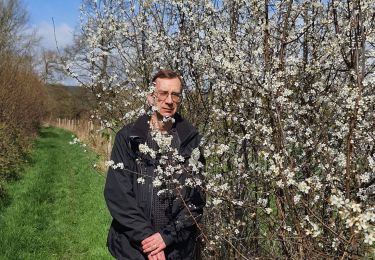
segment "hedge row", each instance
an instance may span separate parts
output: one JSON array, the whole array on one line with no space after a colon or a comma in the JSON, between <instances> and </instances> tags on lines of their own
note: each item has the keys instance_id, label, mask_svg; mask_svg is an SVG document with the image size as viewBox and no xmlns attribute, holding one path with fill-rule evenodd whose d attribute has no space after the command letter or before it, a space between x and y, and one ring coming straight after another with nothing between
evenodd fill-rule
<instances>
[{"instance_id":1,"label":"hedge row","mask_svg":"<svg viewBox=\"0 0 375 260\"><path fill-rule=\"evenodd\" d=\"M40 81L38 77L32 70L32 64L29 59L10 54L3 54L0 58L0 199L6 197L5 184L6 181L17 178L17 172L31 145L33 139L36 135L42 119L45 113L46 103L46 92L44 84Z\"/></svg>"}]
</instances>

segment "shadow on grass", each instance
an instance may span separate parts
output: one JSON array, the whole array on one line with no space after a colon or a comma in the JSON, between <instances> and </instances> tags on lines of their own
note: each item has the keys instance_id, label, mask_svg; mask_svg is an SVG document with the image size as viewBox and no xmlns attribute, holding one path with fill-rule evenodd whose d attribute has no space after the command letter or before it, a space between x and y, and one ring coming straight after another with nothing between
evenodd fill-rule
<instances>
[{"instance_id":1,"label":"shadow on grass","mask_svg":"<svg viewBox=\"0 0 375 260\"><path fill-rule=\"evenodd\" d=\"M1 177L2 177L2 181L0 178L0 213L7 207L11 204L13 200L11 195L10 194L9 190L11 189L11 185L19 181L23 178L22 174L24 170L26 163L27 162L23 161L14 169L10 172L3 173Z\"/></svg>"},{"instance_id":2,"label":"shadow on grass","mask_svg":"<svg viewBox=\"0 0 375 260\"><path fill-rule=\"evenodd\" d=\"M54 129L50 127L48 127L41 129L39 132L39 136L42 138L55 138L59 137L59 135L53 132L51 132L51 129Z\"/></svg>"},{"instance_id":3,"label":"shadow on grass","mask_svg":"<svg viewBox=\"0 0 375 260\"><path fill-rule=\"evenodd\" d=\"M6 190L2 190L0 195L0 213L11 204L12 200L11 196L10 196L8 191Z\"/></svg>"},{"instance_id":4,"label":"shadow on grass","mask_svg":"<svg viewBox=\"0 0 375 260\"><path fill-rule=\"evenodd\" d=\"M52 144L48 144L40 142L36 142L34 146L34 148L39 149L43 149L56 148L57 146ZM30 161L32 159L31 157Z\"/></svg>"}]
</instances>

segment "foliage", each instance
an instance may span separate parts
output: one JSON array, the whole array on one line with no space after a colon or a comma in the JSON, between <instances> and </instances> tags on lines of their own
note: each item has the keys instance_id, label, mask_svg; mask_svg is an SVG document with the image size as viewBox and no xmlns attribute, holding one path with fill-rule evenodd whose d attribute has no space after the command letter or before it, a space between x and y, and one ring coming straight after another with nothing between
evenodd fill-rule
<instances>
[{"instance_id":1,"label":"foliage","mask_svg":"<svg viewBox=\"0 0 375 260\"><path fill-rule=\"evenodd\" d=\"M291 1L287 0L183 1L177 0L109 1L84 1L82 8L82 31L80 45L86 47L65 67L95 94L100 106L95 115L109 126L117 128L144 111L143 101L153 73L162 67L176 69L184 76L185 96L182 112L198 127L203 135L204 154L207 159L205 188L209 196L205 232L207 238L206 259L231 259L261 257L296 258L300 259L324 257L362 257L370 255L375 238L374 178L375 168L374 132L375 128L374 58L375 34L374 18L375 2L370 0L326 1ZM84 69L88 77L84 78L76 76Z\"/></svg>"}]
</instances>

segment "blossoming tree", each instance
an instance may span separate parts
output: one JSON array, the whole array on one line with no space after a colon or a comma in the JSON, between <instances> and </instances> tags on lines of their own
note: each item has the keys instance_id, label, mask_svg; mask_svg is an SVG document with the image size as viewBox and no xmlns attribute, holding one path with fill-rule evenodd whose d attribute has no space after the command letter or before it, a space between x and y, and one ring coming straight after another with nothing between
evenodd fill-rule
<instances>
[{"instance_id":1,"label":"blossoming tree","mask_svg":"<svg viewBox=\"0 0 375 260\"><path fill-rule=\"evenodd\" d=\"M370 0L325 1L217 0L162 0L84 1L82 8L82 32L80 38L81 50L66 66L71 73L85 72L86 78L77 77L96 94L98 102L97 118L116 129L147 109L145 102L152 73L161 68L171 68L180 71L184 78L185 89L182 113L200 128L206 161L204 184L193 177L187 185L202 185L207 194L206 222L202 226L202 238L205 242L205 259L251 259L255 257L271 257L301 259L324 257L362 257L371 255L375 238L374 178L375 172L375 93L374 88L375 2Z\"/></svg>"}]
</instances>

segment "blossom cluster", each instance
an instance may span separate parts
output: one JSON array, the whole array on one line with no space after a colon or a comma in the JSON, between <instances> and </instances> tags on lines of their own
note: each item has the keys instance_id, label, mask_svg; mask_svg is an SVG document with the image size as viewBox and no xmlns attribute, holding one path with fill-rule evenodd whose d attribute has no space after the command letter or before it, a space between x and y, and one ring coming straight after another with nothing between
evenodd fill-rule
<instances>
[{"instance_id":1,"label":"blossom cluster","mask_svg":"<svg viewBox=\"0 0 375 260\"><path fill-rule=\"evenodd\" d=\"M124 163L122 162L115 163L113 160L110 160L105 162L105 166L110 167L113 169L115 169L119 168L120 169L124 169Z\"/></svg>"},{"instance_id":2,"label":"blossom cluster","mask_svg":"<svg viewBox=\"0 0 375 260\"><path fill-rule=\"evenodd\" d=\"M85 149L82 151L87 152L86 146L88 146L84 143L78 138L73 135L72 136L73 140L68 142L70 143L68 144L73 145L78 145L83 148Z\"/></svg>"}]
</instances>

